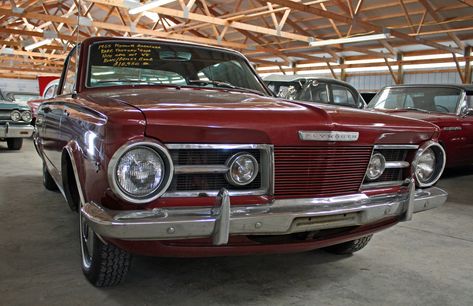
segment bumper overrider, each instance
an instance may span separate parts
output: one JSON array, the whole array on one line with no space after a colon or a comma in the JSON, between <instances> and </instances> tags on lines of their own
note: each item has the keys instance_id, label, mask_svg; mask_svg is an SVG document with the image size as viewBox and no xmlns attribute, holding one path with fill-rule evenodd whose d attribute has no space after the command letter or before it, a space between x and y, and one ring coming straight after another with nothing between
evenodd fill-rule
<instances>
[{"instance_id":1,"label":"bumper overrider","mask_svg":"<svg viewBox=\"0 0 473 306\"><path fill-rule=\"evenodd\" d=\"M185 239L211 237L214 245L223 245L227 243L230 235L280 235L318 230L370 224L388 217L400 217L402 222L412 219L412 214L442 206L447 199L448 194L441 189L434 187L423 189L415 190L414 182L410 182L405 192L385 195L369 196L363 193L351 195L326 198L276 200L270 204L240 206L231 206L229 193L224 189L220 191L215 207L200 208L161 208L150 210L117 211L107 209L93 202L89 202L82 206L81 212L89 226L98 234L104 237L128 240L150 240Z\"/></svg>"},{"instance_id":2,"label":"bumper overrider","mask_svg":"<svg viewBox=\"0 0 473 306\"><path fill-rule=\"evenodd\" d=\"M0 125L0 138L27 138L32 136L34 129L35 128L31 125L9 125L8 123L4 125Z\"/></svg>"}]
</instances>

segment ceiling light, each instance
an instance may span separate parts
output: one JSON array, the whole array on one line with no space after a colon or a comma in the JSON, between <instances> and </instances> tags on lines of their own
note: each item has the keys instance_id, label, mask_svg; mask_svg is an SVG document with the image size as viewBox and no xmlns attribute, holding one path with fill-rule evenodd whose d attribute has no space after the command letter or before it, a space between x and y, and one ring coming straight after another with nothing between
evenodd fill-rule
<instances>
[{"instance_id":1,"label":"ceiling light","mask_svg":"<svg viewBox=\"0 0 473 306\"><path fill-rule=\"evenodd\" d=\"M34 49L38 48L51 43L52 41L52 39L44 39L46 40L39 41L35 43L26 46L23 48L27 51L30 51Z\"/></svg>"},{"instance_id":2,"label":"ceiling light","mask_svg":"<svg viewBox=\"0 0 473 306\"><path fill-rule=\"evenodd\" d=\"M133 14L132 15L147 11L157 7L171 3L177 1L175 0L155 0L157 1L152 1L147 3L143 5L132 8L129 10L129 14Z\"/></svg>"},{"instance_id":3,"label":"ceiling light","mask_svg":"<svg viewBox=\"0 0 473 306\"><path fill-rule=\"evenodd\" d=\"M315 47L331 45L338 44L344 44L349 43L362 42L374 40L381 40L391 38L391 35L386 33L382 33L384 34L376 34L372 35L358 36L346 38L331 39L314 41L309 43L310 46Z\"/></svg>"}]
</instances>

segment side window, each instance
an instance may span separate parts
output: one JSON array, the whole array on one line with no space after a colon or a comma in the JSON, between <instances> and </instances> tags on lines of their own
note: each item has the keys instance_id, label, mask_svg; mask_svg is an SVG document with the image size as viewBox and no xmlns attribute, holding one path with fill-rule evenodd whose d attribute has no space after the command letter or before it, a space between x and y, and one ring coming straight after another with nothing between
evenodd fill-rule
<instances>
[{"instance_id":1,"label":"side window","mask_svg":"<svg viewBox=\"0 0 473 306\"><path fill-rule=\"evenodd\" d=\"M329 101L328 96L327 85L324 83L320 83L317 81L308 81L304 86L300 95L300 96L296 99L304 101L315 102L328 103Z\"/></svg>"},{"instance_id":2,"label":"side window","mask_svg":"<svg viewBox=\"0 0 473 306\"><path fill-rule=\"evenodd\" d=\"M67 64L67 68L66 72L64 76L64 80L62 86L62 94L71 94L74 92L76 79L76 74L77 68L76 61L75 50L70 54L69 59Z\"/></svg>"},{"instance_id":3,"label":"side window","mask_svg":"<svg viewBox=\"0 0 473 306\"><path fill-rule=\"evenodd\" d=\"M333 84L332 87L333 100L334 104L339 105L353 106L357 106L355 101L356 101L353 95L350 90L345 87L338 85Z\"/></svg>"}]
</instances>

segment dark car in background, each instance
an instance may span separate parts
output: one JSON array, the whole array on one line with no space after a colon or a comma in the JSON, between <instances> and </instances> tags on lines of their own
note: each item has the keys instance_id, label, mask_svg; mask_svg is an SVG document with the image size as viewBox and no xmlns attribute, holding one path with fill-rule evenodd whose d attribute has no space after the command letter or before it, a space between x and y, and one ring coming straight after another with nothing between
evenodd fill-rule
<instances>
[{"instance_id":1,"label":"dark car in background","mask_svg":"<svg viewBox=\"0 0 473 306\"><path fill-rule=\"evenodd\" d=\"M277 96L285 99L311 102L322 103L355 108L363 108L367 105L359 92L352 86L345 82L334 79L326 78L301 76L299 75L294 76L282 75L271 75L263 79L271 91Z\"/></svg>"},{"instance_id":2,"label":"dark car in background","mask_svg":"<svg viewBox=\"0 0 473 306\"><path fill-rule=\"evenodd\" d=\"M435 124L441 128L441 132L439 141L445 149L447 153L447 167L453 167L473 164L473 85L401 85L399 86L391 86L383 88L372 100L369 104L367 108L374 110L396 115L427 121ZM436 161L432 160L432 164Z\"/></svg>"}]
</instances>

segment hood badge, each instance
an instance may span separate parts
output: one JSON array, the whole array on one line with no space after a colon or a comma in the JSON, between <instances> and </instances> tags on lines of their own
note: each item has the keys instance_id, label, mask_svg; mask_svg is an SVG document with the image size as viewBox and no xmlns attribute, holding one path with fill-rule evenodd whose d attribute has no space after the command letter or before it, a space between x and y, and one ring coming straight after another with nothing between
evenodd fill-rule
<instances>
[{"instance_id":1,"label":"hood badge","mask_svg":"<svg viewBox=\"0 0 473 306\"><path fill-rule=\"evenodd\" d=\"M309 141L333 141L348 142L357 141L359 138L359 132L332 131L300 131L298 132L300 140Z\"/></svg>"}]
</instances>

